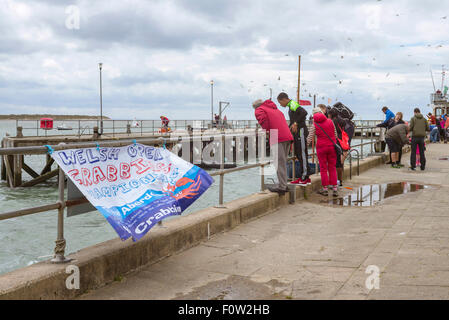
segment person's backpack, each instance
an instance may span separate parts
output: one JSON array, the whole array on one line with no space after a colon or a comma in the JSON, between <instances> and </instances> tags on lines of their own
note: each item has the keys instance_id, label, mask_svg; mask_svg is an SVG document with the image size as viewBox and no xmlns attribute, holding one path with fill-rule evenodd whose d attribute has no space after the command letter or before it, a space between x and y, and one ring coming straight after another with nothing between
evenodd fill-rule
<instances>
[{"instance_id":1,"label":"person's backpack","mask_svg":"<svg viewBox=\"0 0 449 320\"><path fill-rule=\"evenodd\" d=\"M339 128L341 132L342 139L339 139L337 135L337 139L342 149L345 150L345 151L350 149L349 142L349 137L345 131L344 130L344 129L339 126Z\"/></svg>"},{"instance_id":2,"label":"person's backpack","mask_svg":"<svg viewBox=\"0 0 449 320\"><path fill-rule=\"evenodd\" d=\"M334 104L332 109L335 109L338 113L343 119L347 119L352 120L354 116L354 113L346 106L340 102L336 102L338 103Z\"/></svg>"}]
</instances>

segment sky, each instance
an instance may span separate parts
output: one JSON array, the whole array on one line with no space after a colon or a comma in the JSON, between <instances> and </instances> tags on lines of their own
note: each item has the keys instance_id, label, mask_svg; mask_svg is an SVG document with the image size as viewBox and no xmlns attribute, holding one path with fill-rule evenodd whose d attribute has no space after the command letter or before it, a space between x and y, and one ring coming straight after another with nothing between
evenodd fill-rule
<instances>
[{"instance_id":1,"label":"sky","mask_svg":"<svg viewBox=\"0 0 449 320\"><path fill-rule=\"evenodd\" d=\"M0 0L0 108L2 114L17 113L42 113L98 115L100 111L100 79L98 63L102 62L103 114L115 119L158 119L161 114L173 119L211 119L211 80L213 80L213 105L216 113L220 101L231 103L225 112L228 119L254 119L253 100L270 98L270 87L274 102L282 90L295 100L298 80L298 56L301 55L301 99L313 101L312 95L316 95L317 103L342 102L356 114L356 119L383 119L382 106L387 106L394 112L402 111L406 119L411 118L413 108L418 107L424 112L430 112L429 97L433 89L430 70L432 70L436 87L441 89L443 65L449 65L449 1L379 0L364 1L356 0L143 0L32 0L22 1Z\"/></svg>"}]
</instances>

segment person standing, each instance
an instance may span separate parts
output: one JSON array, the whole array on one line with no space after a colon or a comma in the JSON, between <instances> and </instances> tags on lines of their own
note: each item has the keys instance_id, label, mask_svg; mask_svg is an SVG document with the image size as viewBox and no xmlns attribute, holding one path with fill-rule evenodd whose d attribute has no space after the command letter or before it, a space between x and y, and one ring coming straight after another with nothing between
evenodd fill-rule
<instances>
[{"instance_id":1,"label":"person standing","mask_svg":"<svg viewBox=\"0 0 449 320\"><path fill-rule=\"evenodd\" d=\"M410 165L411 165L410 169L414 171L416 170L416 152L417 146L419 146L420 156L420 160L421 164L420 166L421 170L425 170L426 160L425 156L424 141L426 136L426 132L430 131L428 122L427 121L420 112L420 108L414 108L414 116L411 118L409 127L412 134L411 145L411 152Z\"/></svg>"},{"instance_id":2,"label":"person standing","mask_svg":"<svg viewBox=\"0 0 449 320\"><path fill-rule=\"evenodd\" d=\"M264 101L260 99L253 102L253 107L255 110L255 116L261 127L269 133L270 146L277 144L278 149L277 156L277 175L279 183L277 187L269 187L268 189L272 192L276 192L279 194L284 194L287 190L287 157L293 137L290 131L285 118L283 114L271 100ZM275 141L275 135L273 135L277 129L277 138Z\"/></svg>"},{"instance_id":3,"label":"person standing","mask_svg":"<svg viewBox=\"0 0 449 320\"><path fill-rule=\"evenodd\" d=\"M342 181L343 183L343 171L344 167L345 153L347 154L350 148L349 135L348 136L348 144L345 149L340 142L343 140L343 131L347 134L345 130L346 126L346 121L338 113L336 109L331 109L328 113L329 119L331 119L336 129L337 137L337 144L342 148L343 154L337 157L336 166L338 180L339 186L343 186ZM317 106L320 107L320 105Z\"/></svg>"},{"instance_id":4,"label":"person standing","mask_svg":"<svg viewBox=\"0 0 449 320\"><path fill-rule=\"evenodd\" d=\"M293 184L297 184L305 186L311 184L310 175L310 169L308 163L308 151L306 141L308 134L308 129L306 123L307 115L307 111L299 105L299 103L290 99L286 93L283 92L278 95L277 100L282 107L289 107L288 111L290 122L289 126L294 138L294 147L295 155L300 164L301 172L301 177L296 180L291 182Z\"/></svg>"},{"instance_id":5,"label":"person standing","mask_svg":"<svg viewBox=\"0 0 449 320\"><path fill-rule=\"evenodd\" d=\"M385 115L385 119L383 123L383 124L387 124L390 119L394 119L395 115L392 111L387 108L389 107L384 106L382 109L382 111Z\"/></svg>"},{"instance_id":6,"label":"person standing","mask_svg":"<svg viewBox=\"0 0 449 320\"><path fill-rule=\"evenodd\" d=\"M446 117L446 122L444 124L444 143L447 143L447 139L449 138L449 117Z\"/></svg>"},{"instance_id":7,"label":"person standing","mask_svg":"<svg viewBox=\"0 0 449 320\"><path fill-rule=\"evenodd\" d=\"M333 191L333 196L338 197L337 182L337 173L336 166L338 154L337 154L335 145L337 140L336 137L337 136L336 129L333 122L322 113L321 109L317 107L313 109L314 124L311 128L311 130L307 138L307 143L311 144L315 137L317 137L316 148L320 169L322 188L317 192L322 195L328 196L329 188Z\"/></svg>"}]
</instances>

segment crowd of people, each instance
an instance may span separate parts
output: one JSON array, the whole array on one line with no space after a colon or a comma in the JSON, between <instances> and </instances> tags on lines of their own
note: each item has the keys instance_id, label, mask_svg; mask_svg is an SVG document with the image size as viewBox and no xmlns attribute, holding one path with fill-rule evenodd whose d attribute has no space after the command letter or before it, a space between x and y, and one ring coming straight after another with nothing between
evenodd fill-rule
<instances>
[{"instance_id":1,"label":"crowd of people","mask_svg":"<svg viewBox=\"0 0 449 320\"><path fill-rule=\"evenodd\" d=\"M344 161L348 154L355 127L351 116L341 110L337 104L331 107L320 104L313 110L313 124L309 132L307 121L308 112L295 101L289 98L287 94L283 92L278 95L277 100L281 106L288 109L289 123L285 119L284 115L271 100L256 100L253 104L256 118L261 127L269 132L276 130L276 135L270 134L270 146L277 144L277 169L278 185L269 187L270 191L282 194L288 191L287 180L287 159L289 151L293 147L295 157L300 166L299 178L293 177L291 184L306 186L311 184L311 170L308 160L308 146L316 141L316 152L320 167L322 187L318 192L326 197L331 191L333 196L338 197L338 185L342 186Z\"/></svg>"},{"instance_id":2,"label":"crowd of people","mask_svg":"<svg viewBox=\"0 0 449 320\"><path fill-rule=\"evenodd\" d=\"M278 131L275 135L270 134L270 146L277 144L277 169L278 185L269 187L269 191L285 194L288 190L287 167L288 154L293 146L295 158L299 163L300 170L298 179L293 178L290 184L306 186L310 184L311 169L308 160L308 146L316 142L316 153L319 163L322 188L317 192L324 196L331 195L338 198L338 187L342 186L344 162L349 153L352 138L356 128L352 120L353 114L342 103L337 103L332 107L321 104L312 110L312 116L308 118L308 112L295 101L289 98L287 94L283 92L278 95L277 100L280 106L288 109L289 122L285 119L284 115L272 100L256 100L253 104L257 121L266 132ZM391 168L402 168L402 150L405 144L411 144L410 165L409 169L415 171L418 165L422 171L426 168L425 141L428 132L432 131L430 135L431 142L447 141L449 136L449 119L448 114L438 118L428 113L428 121L421 113L419 108L414 108L414 114L409 122L404 122L402 112L393 113L387 106L382 108L386 120L376 126L385 129L385 142L388 146L390 158L387 164L391 164ZM307 125L309 119L310 131Z\"/></svg>"}]
</instances>

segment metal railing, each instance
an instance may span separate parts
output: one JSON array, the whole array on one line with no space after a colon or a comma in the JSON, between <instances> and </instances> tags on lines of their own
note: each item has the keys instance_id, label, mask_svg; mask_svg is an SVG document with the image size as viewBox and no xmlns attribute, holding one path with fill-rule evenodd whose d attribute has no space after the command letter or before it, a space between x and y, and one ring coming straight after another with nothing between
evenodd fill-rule
<instances>
[{"instance_id":1,"label":"metal railing","mask_svg":"<svg viewBox=\"0 0 449 320\"><path fill-rule=\"evenodd\" d=\"M47 130L40 128L40 120L16 120L16 127L22 127L22 133L26 136L46 136L69 135L76 135L80 136L90 134L94 127L100 128L100 120L54 120L53 129ZM115 136L121 134L139 134L142 136L145 134L160 134L163 128L161 120L103 120L103 134ZM170 120L169 126L172 131L179 130L198 129L202 130L214 128L221 129L254 129L259 127L257 120L229 120L224 123L211 123L211 120ZM373 127L383 120L353 120L357 127ZM71 130L58 129L58 126L62 128L63 124Z\"/></svg>"},{"instance_id":2,"label":"metal railing","mask_svg":"<svg viewBox=\"0 0 449 320\"><path fill-rule=\"evenodd\" d=\"M66 207L73 206L88 202L86 198L75 200L65 200L65 175L62 169L59 167L58 186L58 201L54 203L1 213L0 214L0 221L17 217L58 209L57 224L57 234L56 245L54 250L55 254L51 262L58 263L63 263L69 261L65 257L65 252L66 242L64 238L64 211ZM219 188L218 207L223 207L224 183L224 176L231 173L261 167L261 191L265 191L265 178L264 167L273 163L269 160L265 160L266 140L266 136L263 132L264 142L262 148L264 152L258 163L244 165L234 168L228 169L224 169L225 161L225 151L224 143L226 135L222 133L218 135L193 137L189 136L189 142L194 141L197 139L204 141L204 139L217 138L221 139L220 161L220 170L210 173L211 176L219 176ZM55 151L77 148L110 147L117 147L130 145L136 141L143 144L150 144L161 146L167 143L174 143L179 142L179 137L173 138L141 138L129 140L89 142L68 144L62 144L51 146ZM0 156L32 154L46 154L49 149L45 146L34 146L32 147L0 148ZM362 151L364 145L376 143L372 135L371 141L354 145L353 147L361 147ZM315 150L312 150L311 156L317 160L312 163L316 163L316 174L319 174L318 167L318 160L316 156ZM288 161L293 161L292 170L292 177L295 177L295 167L294 163L295 157L288 157ZM352 161L350 156L351 176L352 178ZM354 151L358 151L352 148L350 152ZM237 136L234 133L230 136Z\"/></svg>"},{"instance_id":3,"label":"metal railing","mask_svg":"<svg viewBox=\"0 0 449 320\"><path fill-rule=\"evenodd\" d=\"M94 126L100 128L101 120L67 120L54 120L53 128L47 130L40 127L40 120L16 120L16 128L21 126L24 136L54 136L67 134L80 136L84 134L90 134ZM143 135L146 134L154 134L161 133L163 128L161 120L103 120L103 135L109 135L128 134L130 133ZM171 131L178 130L198 129L202 130L214 128L221 129L253 129L258 127L257 120L229 120L225 122L211 124L211 120L170 120L169 126ZM67 126L64 129L63 125Z\"/></svg>"}]
</instances>

